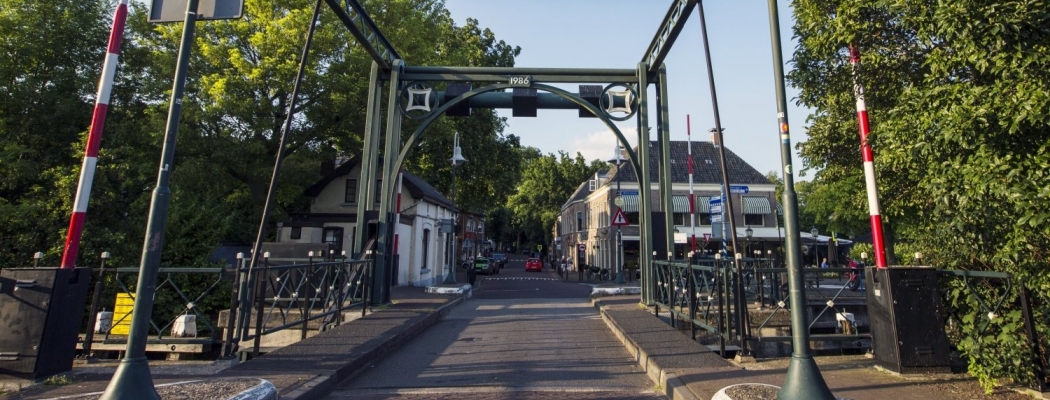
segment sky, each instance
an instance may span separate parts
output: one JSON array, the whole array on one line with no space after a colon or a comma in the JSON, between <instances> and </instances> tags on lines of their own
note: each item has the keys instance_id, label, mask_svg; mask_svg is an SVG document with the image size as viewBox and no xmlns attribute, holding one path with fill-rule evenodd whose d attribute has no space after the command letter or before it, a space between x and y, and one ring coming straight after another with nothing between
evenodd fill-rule
<instances>
[{"instance_id":1,"label":"sky","mask_svg":"<svg viewBox=\"0 0 1050 400\"><path fill-rule=\"evenodd\" d=\"M635 69L652 41L673 0L532 0L527 2L507 0L445 0L445 4L458 26L464 25L467 18L477 19L481 27L491 29L497 38L522 49L516 60L516 67ZM704 9L720 118L726 146L762 173L782 171L767 1L722 0L706 2ZM691 121L692 141L710 141L715 123L698 13L695 8L666 59L671 140L687 140L687 114ZM520 136L522 145L539 148L543 154L565 151L573 156L578 152L588 159L608 160L613 156L616 138L597 118L579 118L576 110L541 110L536 117L511 117L511 110L498 110L510 124L503 133ZM798 175L803 166L793 146L806 139L804 126L809 111L794 105L798 91L787 87L787 97L795 180L808 178ZM788 62L795 45L792 39L792 16L788 0L778 0L783 57ZM633 146L637 145L636 120L616 123ZM655 86L650 88L650 138L656 140ZM579 92L576 84L562 87L572 92Z\"/></svg>"}]
</instances>

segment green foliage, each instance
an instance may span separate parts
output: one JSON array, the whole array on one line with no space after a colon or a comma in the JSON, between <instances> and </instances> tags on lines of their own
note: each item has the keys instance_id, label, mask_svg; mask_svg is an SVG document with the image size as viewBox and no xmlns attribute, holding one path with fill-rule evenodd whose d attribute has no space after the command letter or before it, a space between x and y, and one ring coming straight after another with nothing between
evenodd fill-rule
<instances>
[{"instance_id":1,"label":"green foliage","mask_svg":"<svg viewBox=\"0 0 1050 400\"><path fill-rule=\"evenodd\" d=\"M248 243L254 240L290 102L290 95L314 1L248 0L243 19L197 23L172 175L172 200L167 221L162 265L177 266L203 265L212 249L221 243ZM7 83L0 91L0 129L6 140L0 144L0 267L30 265L34 251L45 251L44 265L58 263L76 189L91 111L112 14L111 1L62 1L16 0L0 4L0 48L10 56L0 63L0 79ZM144 4L132 2L101 146L78 264L93 265L102 251L112 252L111 265L138 265L166 118L182 24L148 24ZM338 156L360 152L371 59L332 12L322 12L290 129L271 219L282 220L290 213L308 211L303 189L322 177L321 165ZM468 118L443 119L433 126L405 166L441 188L449 187L448 153L454 129L464 136L464 152L472 161L460 169L460 200L469 209L483 212L503 204L517 186L523 160L518 137L501 134L505 123L492 110L479 110ZM425 0L364 1L371 16L410 64L421 65L510 66L521 49L507 45L473 19L458 27L441 1Z\"/></svg>"},{"instance_id":2,"label":"green foliage","mask_svg":"<svg viewBox=\"0 0 1050 400\"><path fill-rule=\"evenodd\" d=\"M810 140L799 146L805 167L816 171L815 189L805 202L814 221L847 219L849 226L862 226L866 202L854 104L853 72L848 61L847 44L860 48L862 65L856 79L863 85L871 122L871 136L889 257L900 256L899 264L914 263L912 253L922 252L922 264L952 269L1006 271L1031 288L1047 288L1047 250L1050 246L1050 210L1045 206L1050 198L1050 73L1050 28L1045 23L1050 8L1044 0L926 2L910 0L863 1L855 0L795 0L795 32L799 42L790 79L800 90L799 103L815 110L806 127ZM998 378L1029 379L1016 363L1022 349L1009 312L991 325L1003 329L985 332L963 323L954 339L970 360L971 372L987 384ZM1038 331L1046 332L1046 322L1040 319ZM974 308L960 308L960 313L979 312Z\"/></svg>"},{"instance_id":3,"label":"green foliage","mask_svg":"<svg viewBox=\"0 0 1050 400\"><path fill-rule=\"evenodd\" d=\"M31 266L33 252L44 251L46 256L41 265L57 265L61 244L55 235L68 224L70 208L64 208L57 197L67 194L54 192L55 182L44 175L44 171L78 165L80 161L72 150L90 121L92 104L83 100L92 94L98 74L84 74L88 70L99 71L105 47L108 8L104 2L69 0L50 1L32 0L11 0L0 3L0 58L0 155L0 266Z\"/></svg>"},{"instance_id":4,"label":"green foliage","mask_svg":"<svg viewBox=\"0 0 1050 400\"><path fill-rule=\"evenodd\" d=\"M524 232L523 242L530 244L545 244L551 242L550 227L554 226L561 208L579 187L580 182L584 182L598 171L606 167L604 163L594 160L588 163L579 152L574 158L562 151L557 156L553 154L535 157L529 156L530 160L524 169L523 178L516 194L509 199L508 208L513 212L515 225ZM538 150L530 148L527 152L539 154Z\"/></svg>"}]
</instances>

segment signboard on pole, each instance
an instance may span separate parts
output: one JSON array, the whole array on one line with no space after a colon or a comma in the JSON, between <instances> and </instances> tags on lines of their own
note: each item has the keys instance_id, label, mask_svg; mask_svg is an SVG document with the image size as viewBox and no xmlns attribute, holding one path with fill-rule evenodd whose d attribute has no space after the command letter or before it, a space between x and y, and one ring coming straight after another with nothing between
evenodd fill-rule
<instances>
[{"instance_id":1,"label":"signboard on pole","mask_svg":"<svg viewBox=\"0 0 1050 400\"><path fill-rule=\"evenodd\" d=\"M622 190L618 192L621 195L638 195L640 191L636 190Z\"/></svg>"},{"instance_id":2,"label":"signboard on pole","mask_svg":"<svg viewBox=\"0 0 1050 400\"><path fill-rule=\"evenodd\" d=\"M673 234L674 238L673 239L675 244L684 244L688 243L688 238L686 233L682 232L676 232Z\"/></svg>"},{"instance_id":3,"label":"signboard on pole","mask_svg":"<svg viewBox=\"0 0 1050 400\"><path fill-rule=\"evenodd\" d=\"M585 252L586 250L586 245L583 243L579 243L577 249L578 247L578 252Z\"/></svg>"},{"instance_id":4,"label":"signboard on pole","mask_svg":"<svg viewBox=\"0 0 1050 400\"><path fill-rule=\"evenodd\" d=\"M709 205L711 217L712 224L722 222L722 202L720 198L711 198L709 201Z\"/></svg>"},{"instance_id":5,"label":"signboard on pole","mask_svg":"<svg viewBox=\"0 0 1050 400\"><path fill-rule=\"evenodd\" d=\"M629 223L623 212L621 208L617 208L616 212L611 220L610 224L616 226L622 226L629 225Z\"/></svg>"},{"instance_id":6,"label":"signboard on pole","mask_svg":"<svg viewBox=\"0 0 1050 400\"><path fill-rule=\"evenodd\" d=\"M242 18L244 2L243 0L199 0L196 20L203 20L235 19ZM148 22L154 23L177 22L185 22L188 0L152 0Z\"/></svg>"},{"instance_id":7,"label":"signboard on pole","mask_svg":"<svg viewBox=\"0 0 1050 400\"><path fill-rule=\"evenodd\" d=\"M737 194L745 194L749 193L749 187L745 185L730 185L729 188L730 193Z\"/></svg>"}]
</instances>

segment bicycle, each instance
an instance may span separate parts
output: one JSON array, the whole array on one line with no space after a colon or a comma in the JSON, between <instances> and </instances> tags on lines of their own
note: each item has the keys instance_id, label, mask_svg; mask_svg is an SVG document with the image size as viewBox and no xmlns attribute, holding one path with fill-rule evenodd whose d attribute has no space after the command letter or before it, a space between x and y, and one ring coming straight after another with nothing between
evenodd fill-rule
<instances>
[{"instance_id":1,"label":"bicycle","mask_svg":"<svg viewBox=\"0 0 1050 400\"><path fill-rule=\"evenodd\" d=\"M610 280L610 273L608 268L604 268L596 266L591 266L587 268L587 281L593 281L596 277L598 281L603 281Z\"/></svg>"},{"instance_id":2,"label":"bicycle","mask_svg":"<svg viewBox=\"0 0 1050 400\"><path fill-rule=\"evenodd\" d=\"M862 264L851 265L851 270L847 274L848 281L847 282L847 287L852 291L858 291L862 286L862 284L864 265Z\"/></svg>"}]
</instances>

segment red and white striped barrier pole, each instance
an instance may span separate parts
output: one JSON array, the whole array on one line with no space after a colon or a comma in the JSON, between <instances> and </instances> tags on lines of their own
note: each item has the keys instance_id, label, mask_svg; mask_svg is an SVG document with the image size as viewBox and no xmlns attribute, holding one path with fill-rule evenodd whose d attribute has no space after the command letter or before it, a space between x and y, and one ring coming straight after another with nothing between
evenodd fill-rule
<instances>
[{"instance_id":1,"label":"red and white striped barrier pole","mask_svg":"<svg viewBox=\"0 0 1050 400\"><path fill-rule=\"evenodd\" d=\"M861 144L861 148L870 216L870 222L872 231L873 249L876 266L880 268L886 268L887 266L881 217L874 169L873 154L868 138L870 130L864 95L863 87L858 78L860 59L859 51L855 45L850 45L849 47L856 102Z\"/></svg>"},{"instance_id":2,"label":"red and white striped barrier pole","mask_svg":"<svg viewBox=\"0 0 1050 400\"><path fill-rule=\"evenodd\" d=\"M95 106L90 127L87 146L79 180L73 211L71 217L61 263L61 269L70 269L74 268L77 256L96 165L98 152L115 73L118 62L118 56L126 20L129 0L119 0L114 16L101 78L99 82Z\"/></svg>"}]
</instances>

